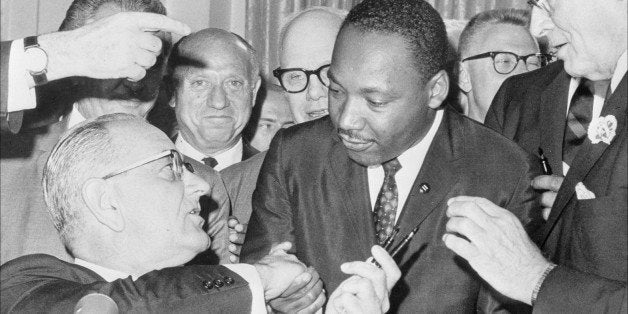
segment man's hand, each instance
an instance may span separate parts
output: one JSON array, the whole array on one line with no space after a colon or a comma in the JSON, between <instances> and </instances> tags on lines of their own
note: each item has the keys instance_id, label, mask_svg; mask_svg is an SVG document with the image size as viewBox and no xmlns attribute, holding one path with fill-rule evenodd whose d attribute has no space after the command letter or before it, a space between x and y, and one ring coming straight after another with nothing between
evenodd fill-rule
<instances>
[{"instance_id":1,"label":"man's hand","mask_svg":"<svg viewBox=\"0 0 628 314\"><path fill-rule=\"evenodd\" d=\"M230 216L228 220L229 238L229 242L230 260L231 263L238 263L241 249L245 238L247 228L248 224L240 224L238 220L235 216Z\"/></svg>"},{"instance_id":2,"label":"man's hand","mask_svg":"<svg viewBox=\"0 0 628 314\"><path fill-rule=\"evenodd\" d=\"M515 215L485 199L476 197L460 196L448 200L447 215L449 219L446 226L447 233L442 237L446 246L468 261L475 271L496 290L509 297L527 304L531 304L531 296L535 286L550 263L542 256L540 251L527 235L523 227Z\"/></svg>"},{"instance_id":3,"label":"man's hand","mask_svg":"<svg viewBox=\"0 0 628 314\"><path fill-rule=\"evenodd\" d=\"M293 255L286 253L292 246L291 242L284 242L273 247L268 255L267 255L254 265L261 279L263 286L266 300L271 300L278 297L287 290L294 279L300 275L306 270L306 266Z\"/></svg>"},{"instance_id":4,"label":"man's hand","mask_svg":"<svg viewBox=\"0 0 628 314\"><path fill-rule=\"evenodd\" d=\"M539 190L546 190L541 196L541 203L543 207L543 211L542 214L544 219L547 220L549 216L551 209L556 198L557 193L565 177L554 175L541 175L534 178L532 182L532 188Z\"/></svg>"},{"instance_id":5,"label":"man's hand","mask_svg":"<svg viewBox=\"0 0 628 314\"><path fill-rule=\"evenodd\" d=\"M314 268L309 267L306 271L294 279L286 291L277 298L270 301L269 304L275 312L282 313L316 313L324 304L326 300L325 293L323 289L323 283L319 275Z\"/></svg>"},{"instance_id":6,"label":"man's hand","mask_svg":"<svg viewBox=\"0 0 628 314\"><path fill-rule=\"evenodd\" d=\"M189 34L191 30L187 25L159 14L140 12L121 12L105 18L95 21L75 30L53 33L40 36L39 40L41 47L49 54L48 75L49 80L73 76L82 76L100 79L109 79L126 78L132 81L138 81L144 77L147 69L154 65L162 49L162 39L170 40L169 32L184 35Z\"/></svg>"},{"instance_id":7,"label":"man's hand","mask_svg":"<svg viewBox=\"0 0 628 314\"><path fill-rule=\"evenodd\" d=\"M392 289L401 276L401 272L392 257L380 246L373 246L371 250L374 259L381 265L381 269L369 262L352 262L341 264L341 271L352 276L341 283L331 296L327 308L328 313L385 313L390 308L389 299L389 294Z\"/></svg>"}]
</instances>

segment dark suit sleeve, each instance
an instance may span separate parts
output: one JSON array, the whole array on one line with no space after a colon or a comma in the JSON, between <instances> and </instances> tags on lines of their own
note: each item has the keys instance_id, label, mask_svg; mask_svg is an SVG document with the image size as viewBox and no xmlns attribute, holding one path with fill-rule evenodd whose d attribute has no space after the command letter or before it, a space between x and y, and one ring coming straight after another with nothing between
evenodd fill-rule
<instances>
[{"instance_id":1,"label":"dark suit sleeve","mask_svg":"<svg viewBox=\"0 0 628 314\"><path fill-rule=\"evenodd\" d=\"M627 288L625 282L615 281L601 277L585 273L563 266L558 266L552 270L543 282L533 309L533 313L624 313L628 312L627 300Z\"/></svg>"},{"instance_id":2,"label":"dark suit sleeve","mask_svg":"<svg viewBox=\"0 0 628 314\"><path fill-rule=\"evenodd\" d=\"M77 302L84 296L91 293L100 293L111 297L118 306L120 313L134 312L139 313L197 313L201 312L230 313L245 313L251 310L251 293L246 281L223 266L191 266L168 268L148 273L134 281L130 277L109 282L100 279L92 272L82 267L62 262L54 257L42 254L25 256L3 265L0 271L1 277L1 313L72 313ZM233 279L233 283L218 288L214 286L210 289L206 288L204 282L212 282L217 279L225 280L225 276Z\"/></svg>"},{"instance_id":3,"label":"dark suit sleeve","mask_svg":"<svg viewBox=\"0 0 628 314\"><path fill-rule=\"evenodd\" d=\"M258 177L257 186L253 194L252 206L253 208L241 254L241 260L246 263L254 263L270 252L272 245L285 241L294 242L292 214L287 186L284 175L288 172L282 168L285 162L282 158L283 133L281 129L272 141L268 152L263 163Z\"/></svg>"},{"instance_id":4,"label":"dark suit sleeve","mask_svg":"<svg viewBox=\"0 0 628 314\"><path fill-rule=\"evenodd\" d=\"M500 87L491 104L488 111L484 121L484 125L496 131L501 134L503 133L503 128L506 108L507 108L511 98L510 93L510 85L511 80L507 79Z\"/></svg>"},{"instance_id":5,"label":"dark suit sleeve","mask_svg":"<svg viewBox=\"0 0 628 314\"><path fill-rule=\"evenodd\" d=\"M10 49L12 41L4 41L0 43L0 128L3 133L8 132L17 133L21 127L23 115L23 111L8 113L8 73L10 54Z\"/></svg>"}]
</instances>

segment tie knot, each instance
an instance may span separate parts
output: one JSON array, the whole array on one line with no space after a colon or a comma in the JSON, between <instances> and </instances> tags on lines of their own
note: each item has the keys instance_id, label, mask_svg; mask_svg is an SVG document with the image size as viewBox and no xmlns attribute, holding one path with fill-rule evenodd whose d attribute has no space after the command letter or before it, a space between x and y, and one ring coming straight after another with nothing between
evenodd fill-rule
<instances>
[{"instance_id":1,"label":"tie knot","mask_svg":"<svg viewBox=\"0 0 628 314\"><path fill-rule=\"evenodd\" d=\"M397 158L388 161L382 164L385 174L385 176L395 175L398 170L402 167L400 163Z\"/></svg>"},{"instance_id":2,"label":"tie knot","mask_svg":"<svg viewBox=\"0 0 628 314\"><path fill-rule=\"evenodd\" d=\"M218 163L216 159L212 157L205 157L207 158L203 158L202 161L205 165L210 166L212 168L214 168Z\"/></svg>"}]
</instances>

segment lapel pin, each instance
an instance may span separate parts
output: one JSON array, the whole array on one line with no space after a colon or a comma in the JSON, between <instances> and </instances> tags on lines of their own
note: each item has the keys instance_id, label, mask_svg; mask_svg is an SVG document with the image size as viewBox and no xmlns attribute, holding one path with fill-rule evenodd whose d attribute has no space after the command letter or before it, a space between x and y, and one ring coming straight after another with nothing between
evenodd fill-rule
<instances>
[{"instance_id":1,"label":"lapel pin","mask_svg":"<svg viewBox=\"0 0 628 314\"><path fill-rule=\"evenodd\" d=\"M430 190L430 186L426 183L421 183L420 187L419 188L419 192L422 194L428 193Z\"/></svg>"}]
</instances>

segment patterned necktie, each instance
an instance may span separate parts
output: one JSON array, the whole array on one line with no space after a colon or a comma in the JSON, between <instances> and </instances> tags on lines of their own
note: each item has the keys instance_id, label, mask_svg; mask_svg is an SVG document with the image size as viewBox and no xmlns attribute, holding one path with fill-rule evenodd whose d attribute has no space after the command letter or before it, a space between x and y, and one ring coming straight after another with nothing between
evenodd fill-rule
<instances>
[{"instance_id":1,"label":"patterned necktie","mask_svg":"<svg viewBox=\"0 0 628 314\"><path fill-rule=\"evenodd\" d=\"M394 175L402 166L396 158L382 164L384 169L385 177L374 207L375 229L377 240L380 245L384 243L387 237L392 233L395 223L396 211L398 204L398 191Z\"/></svg>"},{"instance_id":2,"label":"patterned necktie","mask_svg":"<svg viewBox=\"0 0 628 314\"><path fill-rule=\"evenodd\" d=\"M564 135L563 146L563 161L570 166L577 153L578 149L585 140L587 134L587 130L592 118L593 102L593 82L583 78L580 83L573 96L571 102L568 112Z\"/></svg>"},{"instance_id":3,"label":"patterned necktie","mask_svg":"<svg viewBox=\"0 0 628 314\"><path fill-rule=\"evenodd\" d=\"M207 158L203 158L202 160L204 164L210 166L212 168L214 168L218 163L216 159L212 157L205 157Z\"/></svg>"}]
</instances>

